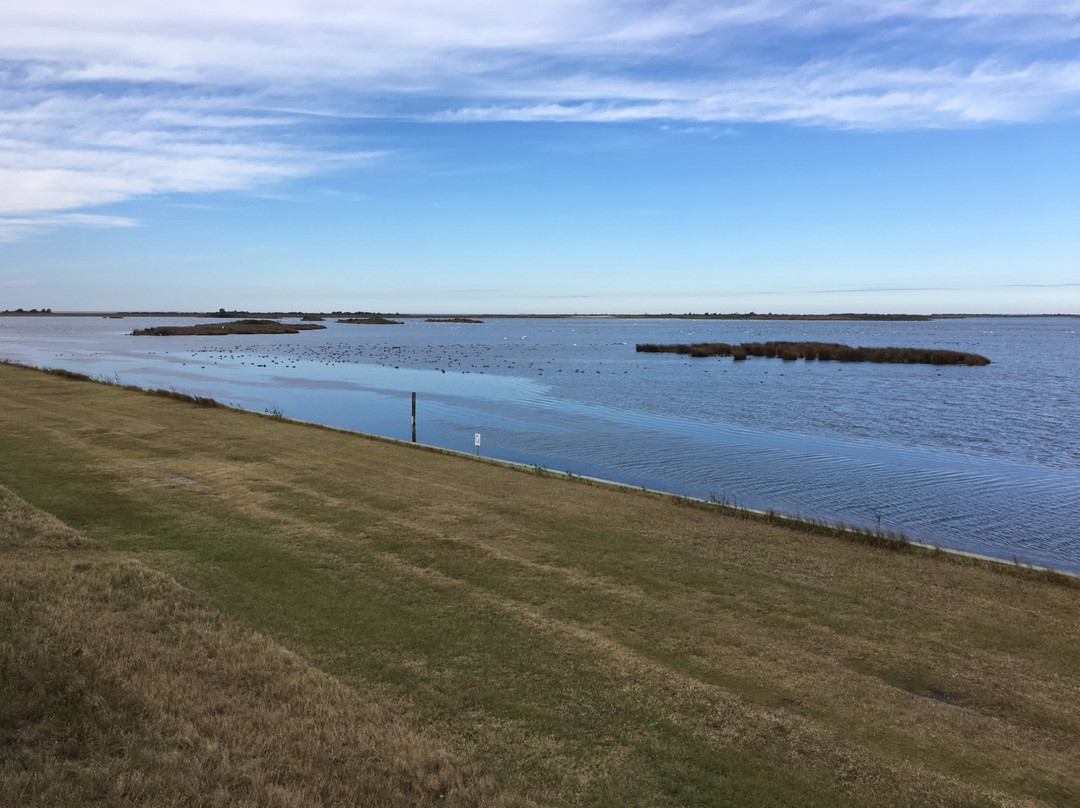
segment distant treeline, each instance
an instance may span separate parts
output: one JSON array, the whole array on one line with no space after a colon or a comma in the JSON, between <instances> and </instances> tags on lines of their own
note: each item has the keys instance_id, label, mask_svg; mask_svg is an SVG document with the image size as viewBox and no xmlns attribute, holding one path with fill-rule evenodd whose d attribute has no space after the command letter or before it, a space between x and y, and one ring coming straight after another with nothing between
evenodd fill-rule
<instances>
[{"instance_id":1,"label":"distant treeline","mask_svg":"<svg viewBox=\"0 0 1080 808\"><path fill-rule=\"evenodd\" d=\"M1079 314L1059 313L1027 314L961 313L907 314L844 313L822 314L744 313L707 313L619 314L594 313L590 314L533 314L523 313L507 314L493 313L472 315L477 318L490 319L587 319L592 318L615 319L672 319L758 321L879 321L886 322L976 318L1054 318L1061 317L1078 318ZM67 317L114 315L126 317L192 317L215 318L296 318L330 316L338 318L378 316L377 313L365 311L337 311L316 313L296 311L276 311L256 312L220 309L215 312L183 311L54 311L48 308L26 310L22 309L0 311L0 316L45 315ZM427 317L427 313L395 314L391 316L410 318Z\"/></svg>"},{"instance_id":2,"label":"distant treeline","mask_svg":"<svg viewBox=\"0 0 1080 808\"><path fill-rule=\"evenodd\" d=\"M471 324L483 324L483 320L464 317L451 317L449 318L427 318L425 322L432 323L448 323Z\"/></svg>"},{"instance_id":3,"label":"distant treeline","mask_svg":"<svg viewBox=\"0 0 1080 808\"><path fill-rule=\"evenodd\" d=\"M187 316L196 316L218 318L254 317L279 319L284 318L293 318L308 319L321 317L327 313L302 312L298 311L258 312L251 312L240 310L232 310L220 309L216 312L194 313ZM368 311L333 311L328 314L337 317L344 317L348 316L359 317L365 317L376 316L377 313Z\"/></svg>"},{"instance_id":4,"label":"distant treeline","mask_svg":"<svg viewBox=\"0 0 1080 808\"><path fill-rule=\"evenodd\" d=\"M831 361L947 365L990 365L990 359L977 354L941 349L886 347L855 347L834 343L771 341L762 343L743 343L736 345L725 343L663 344L638 344L635 349L639 352L684 354L694 358L731 356L734 360L745 360L749 356L776 358L789 361L798 359Z\"/></svg>"}]
</instances>

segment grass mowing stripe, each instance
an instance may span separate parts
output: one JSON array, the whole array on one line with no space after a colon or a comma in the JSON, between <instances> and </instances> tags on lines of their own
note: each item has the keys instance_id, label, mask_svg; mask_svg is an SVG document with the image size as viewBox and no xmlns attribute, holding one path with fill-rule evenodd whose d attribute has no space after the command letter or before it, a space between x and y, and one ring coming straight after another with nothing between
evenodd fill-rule
<instances>
[{"instance_id":1,"label":"grass mowing stripe","mask_svg":"<svg viewBox=\"0 0 1080 808\"><path fill-rule=\"evenodd\" d=\"M407 713L386 694L348 689L262 637L245 631L168 578L119 552L97 549L92 542L52 541L58 530L0 488L0 805L75 806L90 804L165 806L190 803L208 806L349 804L525 806L528 801L502 791L407 725Z\"/></svg>"},{"instance_id":2,"label":"grass mowing stripe","mask_svg":"<svg viewBox=\"0 0 1080 808\"><path fill-rule=\"evenodd\" d=\"M900 555L632 493L601 489L225 410L211 410L98 385L0 367L0 426L0 480L104 542L164 568L221 610L273 637L361 693L370 688L406 701L419 726L509 788L550 804L946 805L1061 804L1080 794L1072 755L1078 736L1076 590L916 554ZM994 629L1023 623L1030 628L1022 641Z\"/></svg>"}]
</instances>

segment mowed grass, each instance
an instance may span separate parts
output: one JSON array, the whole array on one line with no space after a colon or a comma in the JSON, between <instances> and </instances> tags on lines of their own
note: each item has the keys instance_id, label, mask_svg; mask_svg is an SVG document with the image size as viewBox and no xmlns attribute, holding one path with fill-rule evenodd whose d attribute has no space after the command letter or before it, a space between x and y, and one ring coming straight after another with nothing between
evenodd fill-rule
<instances>
[{"instance_id":1,"label":"mowed grass","mask_svg":"<svg viewBox=\"0 0 1080 808\"><path fill-rule=\"evenodd\" d=\"M506 806L527 804L495 789L492 779L466 767L410 725L407 706L387 691L358 691L321 672L266 637L238 626L167 575L84 537L0 487L0 804L7 806L171 805L264 806L437 804Z\"/></svg>"},{"instance_id":2,"label":"mowed grass","mask_svg":"<svg viewBox=\"0 0 1080 808\"><path fill-rule=\"evenodd\" d=\"M0 509L20 529L0 534L0 645L7 689L31 705L0 711L0 800L75 805L117 782L144 784L155 799L261 805L356 804L725 805L1063 805L1080 803L1080 588L921 553L898 553L636 493L524 473L473 460L225 409L217 409L0 365L0 483L57 521L5 494ZM217 725L210 704L232 711Z\"/></svg>"}]
</instances>

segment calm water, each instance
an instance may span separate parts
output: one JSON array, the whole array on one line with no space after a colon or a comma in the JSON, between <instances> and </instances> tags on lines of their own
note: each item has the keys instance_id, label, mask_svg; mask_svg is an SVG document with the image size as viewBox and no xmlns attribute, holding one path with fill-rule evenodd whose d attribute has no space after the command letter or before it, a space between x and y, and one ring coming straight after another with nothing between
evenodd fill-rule
<instances>
[{"instance_id":1,"label":"calm water","mask_svg":"<svg viewBox=\"0 0 1080 808\"><path fill-rule=\"evenodd\" d=\"M42 366L61 367L128 384L176 389L253 409L406 439L410 429L410 392L417 391L419 441L471 452L476 431L486 455L703 497L713 496L746 506L893 530L921 541L1080 572L1080 318L973 319L907 323L737 322L592 319L493 319L482 325L432 324L413 319L400 326L361 326L327 322L328 329L290 336L134 338L129 332L164 320L84 318L0 318L0 357ZM760 358L742 362L635 353L635 342L761 341L769 339L814 340L858 345L950 348L985 354L995 363L981 368L790 362Z\"/></svg>"}]
</instances>

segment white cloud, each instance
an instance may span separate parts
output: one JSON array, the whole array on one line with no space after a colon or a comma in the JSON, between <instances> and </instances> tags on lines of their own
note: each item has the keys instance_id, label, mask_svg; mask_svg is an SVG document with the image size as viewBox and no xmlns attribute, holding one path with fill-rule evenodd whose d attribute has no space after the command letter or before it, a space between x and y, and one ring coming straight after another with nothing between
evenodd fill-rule
<instances>
[{"instance_id":1,"label":"white cloud","mask_svg":"<svg viewBox=\"0 0 1080 808\"><path fill-rule=\"evenodd\" d=\"M395 0L191 0L175 5L150 0L11 0L0 7L0 213L21 217L80 210L148 195L248 189L376 157L378 152L338 153L341 146L318 129L320 115L357 119L391 117L431 122L522 121L611 122L654 120L691 125L768 121L834 127L884 129L973 125L1036 120L1075 112L1080 100L1080 0L819 0L815 2L680 0ZM28 232L44 225L13 225L5 233Z\"/></svg>"},{"instance_id":2,"label":"white cloud","mask_svg":"<svg viewBox=\"0 0 1080 808\"><path fill-rule=\"evenodd\" d=\"M142 91L113 97L79 94L76 89L50 95L29 93L23 99L13 92L0 92L0 214L25 215L86 208L154 194L223 191L245 189L377 158L381 151L320 151L274 140L270 133L296 125L296 116L235 114L235 99L223 101L207 95L169 93L159 97ZM7 226L6 233L39 232L45 220L36 220L31 228L21 223ZM51 218L54 224L80 224L76 219Z\"/></svg>"},{"instance_id":3,"label":"white cloud","mask_svg":"<svg viewBox=\"0 0 1080 808\"><path fill-rule=\"evenodd\" d=\"M593 85L587 77L578 77L579 89L568 88L554 97L566 98L525 105L508 103L466 107L436 113L432 119L445 122L534 121L620 122L655 120L674 120L707 123L762 122L786 122L880 129L934 127L1038 120L1064 98L1080 96L1080 64L1032 64L1016 70L982 63L970 69L947 68L886 70L841 64L811 65L778 75L735 80L658 85L600 80ZM591 95L603 100L587 100Z\"/></svg>"},{"instance_id":4,"label":"white cloud","mask_svg":"<svg viewBox=\"0 0 1080 808\"><path fill-rule=\"evenodd\" d=\"M17 241L31 235L62 227L114 228L119 227L135 227L139 224L131 218L89 214L57 214L37 217L20 217L0 216L0 243ZM0 282L0 287L30 285L35 282L22 280Z\"/></svg>"}]
</instances>

